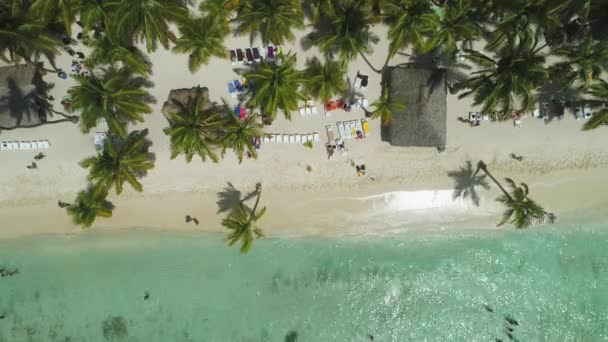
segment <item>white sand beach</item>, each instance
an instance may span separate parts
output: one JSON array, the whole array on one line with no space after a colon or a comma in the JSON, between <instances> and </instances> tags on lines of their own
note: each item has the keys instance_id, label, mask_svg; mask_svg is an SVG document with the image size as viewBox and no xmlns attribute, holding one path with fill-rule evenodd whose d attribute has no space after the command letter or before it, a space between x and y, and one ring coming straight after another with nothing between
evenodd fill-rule
<instances>
[{"instance_id":1,"label":"white sand beach","mask_svg":"<svg viewBox=\"0 0 608 342\"><path fill-rule=\"evenodd\" d=\"M169 159L169 140L162 130L168 123L160 111L171 89L188 88L198 85L209 88L212 101L230 100L226 83L238 77L229 59L214 59L194 75L187 70L187 57L161 49L149 55L154 65L150 92L156 99L154 110L138 128L148 128L156 157L156 166L142 181L145 192L137 193L128 187L118 198L113 192L109 199L116 207L111 219L97 219L91 230L137 228L172 230L222 231L217 203L219 193L230 183L243 193L252 190L256 182L261 181L264 187L262 202L269 210L260 223L269 237L277 236L375 234L374 222L384 222L396 227L409 223L426 223L440 228L456 221L474 218L494 223L502 209L493 201L498 194L497 188L480 192L482 199L479 207L450 198L454 182L446 173L457 170L467 161L484 160L497 178L509 177L529 185L532 197L559 217L608 203L608 136L605 128L583 132L581 123L568 114L562 119L547 124L528 115L519 129L508 122L500 123L485 121L478 127L471 127L456 120L474 109L471 98L459 100L456 95L447 95L447 144L444 153L431 148L409 148L392 146L380 140L380 124L378 120L371 121L371 134L364 139L347 141L348 154L328 160L323 143L326 139L325 126L330 125L336 130L335 122L365 118L361 108L350 112L334 111L328 117L320 104L317 115L301 117L295 112L289 122L281 116L267 129L267 133L320 133L321 141L310 150L300 144L262 143L258 160L245 160L239 165L235 156L229 154L217 164L195 158L188 164L183 157ZM92 133L83 135L75 124L64 123L36 128L0 132L0 141L48 139L52 145L35 171L25 168L33 159L36 151L0 151L0 216L2 223L0 238L46 233L78 234L82 232L57 205L57 200L70 201L87 184L85 171L77 162L95 153ZM380 95L380 76L360 57L348 65L351 83L358 71L369 75L369 85L362 95L372 102ZM55 75L47 75L46 80L55 84L53 91L56 109L62 108L59 102L73 83L73 79L61 80ZM282 47L297 54L299 67L303 67L307 57L320 55L316 49L302 51L299 42L305 31L298 31L294 43ZM386 59L388 42L383 38L368 58L375 68L380 68ZM231 37L226 42L226 49L249 47L248 37ZM66 53L57 60L58 67L68 70L72 59ZM359 178L351 164L366 164L367 174ZM197 217L201 224L196 226L183 222L186 213ZM525 156L521 162L508 158L510 152ZM387 37L384 27L376 27L375 32L382 38ZM407 61L398 55L388 65ZM306 165L312 166L312 172L306 172Z\"/></svg>"}]
</instances>

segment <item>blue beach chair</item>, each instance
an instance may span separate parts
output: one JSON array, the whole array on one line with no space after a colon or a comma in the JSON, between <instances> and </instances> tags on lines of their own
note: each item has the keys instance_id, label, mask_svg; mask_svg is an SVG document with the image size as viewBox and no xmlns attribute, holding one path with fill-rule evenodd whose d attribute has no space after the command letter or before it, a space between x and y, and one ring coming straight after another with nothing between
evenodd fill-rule
<instances>
[{"instance_id":1,"label":"blue beach chair","mask_svg":"<svg viewBox=\"0 0 608 342\"><path fill-rule=\"evenodd\" d=\"M237 93L237 89L231 80L230 82L229 80L228 85L228 90L231 97L236 97Z\"/></svg>"},{"instance_id":2,"label":"blue beach chair","mask_svg":"<svg viewBox=\"0 0 608 342\"><path fill-rule=\"evenodd\" d=\"M233 81L235 86L236 86L236 90L240 93L244 92L244 90L243 86L239 80L235 80Z\"/></svg>"}]
</instances>

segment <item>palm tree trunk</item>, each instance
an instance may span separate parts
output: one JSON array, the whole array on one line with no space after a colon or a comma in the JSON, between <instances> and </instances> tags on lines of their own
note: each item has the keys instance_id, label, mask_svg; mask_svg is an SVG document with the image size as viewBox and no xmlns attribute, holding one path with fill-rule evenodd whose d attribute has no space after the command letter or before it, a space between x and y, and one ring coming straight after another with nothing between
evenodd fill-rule
<instances>
[{"instance_id":1,"label":"palm tree trunk","mask_svg":"<svg viewBox=\"0 0 608 342\"><path fill-rule=\"evenodd\" d=\"M373 71L379 74L383 73L382 72L382 69L378 69L374 68L374 67L364 54L360 51L359 52L361 56L362 56L364 60ZM385 66L388 62L388 58L385 64Z\"/></svg>"},{"instance_id":2,"label":"palm tree trunk","mask_svg":"<svg viewBox=\"0 0 608 342\"><path fill-rule=\"evenodd\" d=\"M495 177L488 171L487 166L484 162L480 160L478 163L478 168L475 173L475 176L479 170L479 169L483 170L485 174L491 178L494 182L501 190L507 198L509 198L512 202L513 198L511 196Z\"/></svg>"},{"instance_id":3,"label":"palm tree trunk","mask_svg":"<svg viewBox=\"0 0 608 342\"><path fill-rule=\"evenodd\" d=\"M259 187L257 190L257 196L256 201L253 208L249 218L248 223L247 225L249 226L255 215L260 199L262 190L261 187L261 183Z\"/></svg>"}]
</instances>

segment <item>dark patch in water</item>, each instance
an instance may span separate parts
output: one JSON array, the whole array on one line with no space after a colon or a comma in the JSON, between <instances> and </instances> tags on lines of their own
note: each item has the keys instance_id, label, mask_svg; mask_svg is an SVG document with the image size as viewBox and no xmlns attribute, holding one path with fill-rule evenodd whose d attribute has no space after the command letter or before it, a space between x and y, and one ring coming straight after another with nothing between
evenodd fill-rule
<instances>
[{"instance_id":1,"label":"dark patch in water","mask_svg":"<svg viewBox=\"0 0 608 342\"><path fill-rule=\"evenodd\" d=\"M284 342L296 342L298 337L298 333L297 332L292 330L293 331L288 332L284 339Z\"/></svg>"},{"instance_id":2,"label":"dark patch in water","mask_svg":"<svg viewBox=\"0 0 608 342\"><path fill-rule=\"evenodd\" d=\"M121 316L116 316L112 317L109 317L101 323L102 328L102 332L105 339L109 341L114 340L118 340L126 338L128 336L128 332L126 320Z\"/></svg>"}]
</instances>

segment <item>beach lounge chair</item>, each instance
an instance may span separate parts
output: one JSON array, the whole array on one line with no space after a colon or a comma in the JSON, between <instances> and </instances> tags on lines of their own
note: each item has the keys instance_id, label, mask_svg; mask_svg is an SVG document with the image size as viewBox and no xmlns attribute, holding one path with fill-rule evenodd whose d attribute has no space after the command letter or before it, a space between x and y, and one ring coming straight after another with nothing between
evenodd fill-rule
<instances>
[{"instance_id":1,"label":"beach lounge chair","mask_svg":"<svg viewBox=\"0 0 608 342\"><path fill-rule=\"evenodd\" d=\"M231 97L236 97L237 95L237 90L233 82L231 81L229 81L228 84L228 90Z\"/></svg>"},{"instance_id":2,"label":"beach lounge chair","mask_svg":"<svg viewBox=\"0 0 608 342\"><path fill-rule=\"evenodd\" d=\"M289 135L287 134L283 134L283 142L285 143L289 143Z\"/></svg>"},{"instance_id":3,"label":"beach lounge chair","mask_svg":"<svg viewBox=\"0 0 608 342\"><path fill-rule=\"evenodd\" d=\"M334 141L335 139L334 133L333 129L331 125L327 125L326 128L327 136L328 140L330 143Z\"/></svg>"},{"instance_id":4,"label":"beach lounge chair","mask_svg":"<svg viewBox=\"0 0 608 342\"><path fill-rule=\"evenodd\" d=\"M269 134L269 142L276 142L276 135L274 134Z\"/></svg>"},{"instance_id":5,"label":"beach lounge chair","mask_svg":"<svg viewBox=\"0 0 608 342\"><path fill-rule=\"evenodd\" d=\"M237 56L237 60L239 64L244 64L245 62L245 53L242 49L238 49L236 50Z\"/></svg>"},{"instance_id":6,"label":"beach lounge chair","mask_svg":"<svg viewBox=\"0 0 608 342\"><path fill-rule=\"evenodd\" d=\"M27 150L31 149L31 143L25 141L22 141L18 142L18 149L23 150Z\"/></svg>"},{"instance_id":7,"label":"beach lounge chair","mask_svg":"<svg viewBox=\"0 0 608 342\"><path fill-rule=\"evenodd\" d=\"M245 121L247 117L247 111L245 107L241 107L240 110L240 119L243 121Z\"/></svg>"},{"instance_id":8,"label":"beach lounge chair","mask_svg":"<svg viewBox=\"0 0 608 342\"><path fill-rule=\"evenodd\" d=\"M358 89L361 87L361 77L360 79L359 75L358 73L355 79L354 86L354 87Z\"/></svg>"},{"instance_id":9,"label":"beach lounge chair","mask_svg":"<svg viewBox=\"0 0 608 342\"><path fill-rule=\"evenodd\" d=\"M355 126L356 130L360 136L361 138L365 138L365 134L364 130L362 126L361 120L357 120L353 123L355 123Z\"/></svg>"},{"instance_id":10,"label":"beach lounge chair","mask_svg":"<svg viewBox=\"0 0 608 342\"><path fill-rule=\"evenodd\" d=\"M93 142L96 150L98 151L102 151L104 147L104 145L107 135L105 132L95 132Z\"/></svg>"},{"instance_id":11,"label":"beach lounge chair","mask_svg":"<svg viewBox=\"0 0 608 342\"><path fill-rule=\"evenodd\" d=\"M274 135L275 137L275 142L279 143L283 142L283 137L282 139L283 135L281 134L276 134Z\"/></svg>"},{"instance_id":12,"label":"beach lounge chair","mask_svg":"<svg viewBox=\"0 0 608 342\"><path fill-rule=\"evenodd\" d=\"M369 106L369 102L366 98L362 98L361 103L362 108L365 108Z\"/></svg>"},{"instance_id":13,"label":"beach lounge chair","mask_svg":"<svg viewBox=\"0 0 608 342\"><path fill-rule=\"evenodd\" d=\"M41 149L42 147L37 140L34 140L30 142L31 144L31 148L34 149Z\"/></svg>"},{"instance_id":14,"label":"beach lounge chair","mask_svg":"<svg viewBox=\"0 0 608 342\"><path fill-rule=\"evenodd\" d=\"M311 115L313 114L312 112L312 108L308 107L306 109L306 113L307 115Z\"/></svg>"},{"instance_id":15,"label":"beach lounge chair","mask_svg":"<svg viewBox=\"0 0 608 342\"><path fill-rule=\"evenodd\" d=\"M310 100L306 101L306 106L311 107L315 106L315 105L314 101Z\"/></svg>"},{"instance_id":16,"label":"beach lounge chair","mask_svg":"<svg viewBox=\"0 0 608 342\"><path fill-rule=\"evenodd\" d=\"M259 63L261 61L261 57L260 52L258 47L253 47L252 50L253 54L254 62Z\"/></svg>"},{"instance_id":17,"label":"beach lounge chair","mask_svg":"<svg viewBox=\"0 0 608 342\"><path fill-rule=\"evenodd\" d=\"M261 46L259 46L258 49L261 59L267 58L266 57L266 51L267 53L266 49Z\"/></svg>"},{"instance_id":18,"label":"beach lounge chair","mask_svg":"<svg viewBox=\"0 0 608 342\"><path fill-rule=\"evenodd\" d=\"M310 108L312 116L313 115L319 114L318 113L318 111L316 106L314 106Z\"/></svg>"},{"instance_id":19,"label":"beach lounge chair","mask_svg":"<svg viewBox=\"0 0 608 342\"><path fill-rule=\"evenodd\" d=\"M245 49L246 56L246 60L248 64L252 64L254 63L254 59L253 52L251 48L252 47L249 47Z\"/></svg>"},{"instance_id":20,"label":"beach lounge chair","mask_svg":"<svg viewBox=\"0 0 608 342\"><path fill-rule=\"evenodd\" d=\"M274 61L275 59L274 47L270 46L268 46L267 49L267 56L266 58L270 61Z\"/></svg>"},{"instance_id":21,"label":"beach lounge chair","mask_svg":"<svg viewBox=\"0 0 608 342\"><path fill-rule=\"evenodd\" d=\"M311 141L312 143L313 139L313 134L309 133L307 135L307 141Z\"/></svg>"},{"instance_id":22,"label":"beach lounge chair","mask_svg":"<svg viewBox=\"0 0 608 342\"><path fill-rule=\"evenodd\" d=\"M320 136L318 132L313 132L313 141L318 141L320 140Z\"/></svg>"},{"instance_id":23,"label":"beach lounge chair","mask_svg":"<svg viewBox=\"0 0 608 342\"><path fill-rule=\"evenodd\" d=\"M47 140L42 140L38 142L40 143L39 144L41 143L44 149L46 149L50 148L50 142Z\"/></svg>"},{"instance_id":24,"label":"beach lounge chair","mask_svg":"<svg viewBox=\"0 0 608 342\"><path fill-rule=\"evenodd\" d=\"M234 50L230 50L230 57L232 65L236 65L238 63L237 58L236 51Z\"/></svg>"},{"instance_id":25,"label":"beach lounge chair","mask_svg":"<svg viewBox=\"0 0 608 342\"><path fill-rule=\"evenodd\" d=\"M370 129L369 122L367 120L363 119L361 120L362 124L363 131L366 136L370 135Z\"/></svg>"},{"instance_id":26,"label":"beach lounge chair","mask_svg":"<svg viewBox=\"0 0 608 342\"><path fill-rule=\"evenodd\" d=\"M345 129L343 123L343 122L338 121L336 124L339 134L342 139L345 139L346 137Z\"/></svg>"},{"instance_id":27,"label":"beach lounge chair","mask_svg":"<svg viewBox=\"0 0 608 342\"><path fill-rule=\"evenodd\" d=\"M240 81L238 80L234 80L233 82L236 89L238 93L242 93L244 92L244 88Z\"/></svg>"},{"instance_id":28,"label":"beach lounge chair","mask_svg":"<svg viewBox=\"0 0 608 342\"><path fill-rule=\"evenodd\" d=\"M301 135L299 134L295 134L295 142L297 143L301 143Z\"/></svg>"},{"instance_id":29,"label":"beach lounge chair","mask_svg":"<svg viewBox=\"0 0 608 342\"><path fill-rule=\"evenodd\" d=\"M300 116L302 116L306 115L306 111L304 107L300 108L299 109Z\"/></svg>"},{"instance_id":30,"label":"beach lounge chair","mask_svg":"<svg viewBox=\"0 0 608 342\"><path fill-rule=\"evenodd\" d=\"M307 136L306 134L301 134L301 142L304 143L308 141Z\"/></svg>"},{"instance_id":31,"label":"beach lounge chair","mask_svg":"<svg viewBox=\"0 0 608 342\"><path fill-rule=\"evenodd\" d=\"M270 137L268 135L264 135L262 139L263 142L270 142Z\"/></svg>"},{"instance_id":32,"label":"beach lounge chair","mask_svg":"<svg viewBox=\"0 0 608 342\"><path fill-rule=\"evenodd\" d=\"M289 142L291 143L295 143L296 141L295 136L294 134L290 134L289 137Z\"/></svg>"},{"instance_id":33,"label":"beach lounge chair","mask_svg":"<svg viewBox=\"0 0 608 342\"><path fill-rule=\"evenodd\" d=\"M10 142L6 143L8 144L8 150L17 150L18 148L18 142Z\"/></svg>"},{"instance_id":34,"label":"beach lounge chair","mask_svg":"<svg viewBox=\"0 0 608 342\"><path fill-rule=\"evenodd\" d=\"M0 151L7 150L8 150L8 144L5 142L1 142L0 145Z\"/></svg>"}]
</instances>

